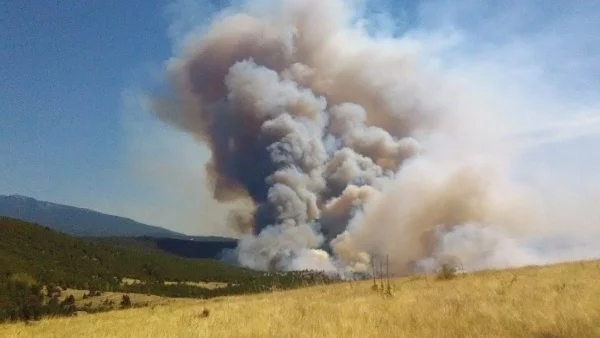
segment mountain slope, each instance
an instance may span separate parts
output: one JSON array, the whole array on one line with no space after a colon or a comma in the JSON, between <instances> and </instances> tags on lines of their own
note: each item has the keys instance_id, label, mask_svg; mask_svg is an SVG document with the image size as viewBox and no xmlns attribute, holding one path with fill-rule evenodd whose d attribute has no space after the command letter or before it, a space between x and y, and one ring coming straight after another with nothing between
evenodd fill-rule
<instances>
[{"instance_id":1,"label":"mountain slope","mask_svg":"<svg viewBox=\"0 0 600 338\"><path fill-rule=\"evenodd\" d=\"M130 219L106 214L87 209L41 201L28 197L16 195L0 196L0 216L4 216L42 224L54 230L60 231L75 236L101 237L110 236L138 236L180 238L188 238L189 236L159 227L143 224Z\"/></svg>"}]
</instances>

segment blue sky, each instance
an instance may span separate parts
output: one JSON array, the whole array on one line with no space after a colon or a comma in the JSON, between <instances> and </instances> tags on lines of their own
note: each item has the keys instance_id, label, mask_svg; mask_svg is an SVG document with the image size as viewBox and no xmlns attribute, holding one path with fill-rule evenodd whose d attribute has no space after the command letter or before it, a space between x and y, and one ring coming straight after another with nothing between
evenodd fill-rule
<instances>
[{"instance_id":1,"label":"blue sky","mask_svg":"<svg viewBox=\"0 0 600 338\"><path fill-rule=\"evenodd\" d=\"M135 96L136 91L173 53L173 45L195 25L201 25L216 7L208 1L182 0L171 3L156 0L108 1L0 1L0 194L18 193L45 200L85 207L126 216L189 233L212 232L191 221L190 211L201 210L202 201L182 203L176 197L187 193L150 184L154 177L150 169L149 180L139 179L140 171L132 167L131 152L148 150L147 158L158 153L143 142L143 133L148 133L148 142L157 141L172 162L193 157L199 149L184 136L147 121L132 130L126 115L139 108ZM500 5L493 1L423 1L419 4L420 14L416 16L417 1L377 0L392 17L377 16L380 28L396 19L395 32L403 32L409 26L419 24L425 29L434 30L449 27L459 30L465 42L445 55L457 70L472 78L494 79L498 87L510 76L519 78L514 97L516 109L531 108L533 118L524 127L525 131L543 134L523 162L525 177L535 177L540 170L562 167L561 177L573 177L576 184L600 187L597 171L600 166L598 109L600 81L600 41L596 32L600 31L600 3L594 0L570 1L507 1ZM183 163L190 171L201 168L201 155L192 163ZM572 175L581 169L586 174Z\"/></svg>"},{"instance_id":2,"label":"blue sky","mask_svg":"<svg viewBox=\"0 0 600 338\"><path fill-rule=\"evenodd\" d=\"M108 209L115 199L138 198L140 187L136 187L123 172L124 141L121 92L142 64L161 62L171 55L171 45L167 35L168 22L164 14L165 1L88 1L82 2L60 1L15 1L5 0L1 6L0 73L0 155L0 193L17 193L63 203Z\"/></svg>"}]
</instances>

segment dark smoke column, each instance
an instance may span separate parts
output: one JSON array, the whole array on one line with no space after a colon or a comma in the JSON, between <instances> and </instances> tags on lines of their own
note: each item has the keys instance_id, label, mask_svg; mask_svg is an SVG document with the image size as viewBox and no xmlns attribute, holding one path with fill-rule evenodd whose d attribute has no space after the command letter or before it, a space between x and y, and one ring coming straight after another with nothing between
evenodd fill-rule
<instances>
[{"instance_id":1,"label":"dark smoke column","mask_svg":"<svg viewBox=\"0 0 600 338\"><path fill-rule=\"evenodd\" d=\"M392 104L393 96L381 90L392 83L406 94L410 89L410 78L402 79L406 67L402 51L385 51L376 57L377 46L358 30L348 28L348 10L343 1L281 1L279 10L273 13L252 15L241 13L224 16L213 24L206 35L198 38L186 53L170 64L169 73L175 96L157 102L155 112L162 120L190 133L210 148L212 157L206 168L215 199L224 202L250 198L255 206L252 226L254 234L243 238L238 249L239 263L257 269L292 269L303 268L336 269L328 254L318 249L343 233L354 216L375 192L394 176L404 161L419 152L419 144L409 135L415 125L427 126L426 120L413 103Z\"/></svg>"}]
</instances>

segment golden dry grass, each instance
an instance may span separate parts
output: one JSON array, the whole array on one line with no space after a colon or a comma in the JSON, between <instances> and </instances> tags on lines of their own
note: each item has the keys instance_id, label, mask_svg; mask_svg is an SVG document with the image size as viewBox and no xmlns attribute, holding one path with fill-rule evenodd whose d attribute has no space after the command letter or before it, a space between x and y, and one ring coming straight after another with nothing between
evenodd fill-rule
<instances>
[{"instance_id":1,"label":"golden dry grass","mask_svg":"<svg viewBox=\"0 0 600 338\"><path fill-rule=\"evenodd\" d=\"M391 299L371 290L372 281L315 287L292 291L248 296L230 297L208 300L178 300L165 305L97 314L80 317L45 320L36 325L10 324L0 326L1 337L216 337L412 337L519 337L542 338L600 337L600 262L587 262L495 272L485 272L464 276L448 281L436 281L433 276L393 280L395 295ZM208 317L201 316L204 308L211 310Z\"/></svg>"}]
</instances>

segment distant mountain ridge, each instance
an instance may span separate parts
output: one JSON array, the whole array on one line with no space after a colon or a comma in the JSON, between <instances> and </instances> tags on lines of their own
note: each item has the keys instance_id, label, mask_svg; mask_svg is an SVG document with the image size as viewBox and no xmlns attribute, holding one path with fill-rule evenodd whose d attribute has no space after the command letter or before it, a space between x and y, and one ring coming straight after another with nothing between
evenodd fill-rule
<instances>
[{"instance_id":1,"label":"distant mountain ridge","mask_svg":"<svg viewBox=\"0 0 600 338\"><path fill-rule=\"evenodd\" d=\"M84 237L151 237L205 240L219 240L222 238L211 236L190 236L160 227L144 224L131 219L102 213L93 210L37 200L33 198L19 195L0 195L0 215L19 219L44 225L54 230L66 233L70 235Z\"/></svg>"}]
</instances>

